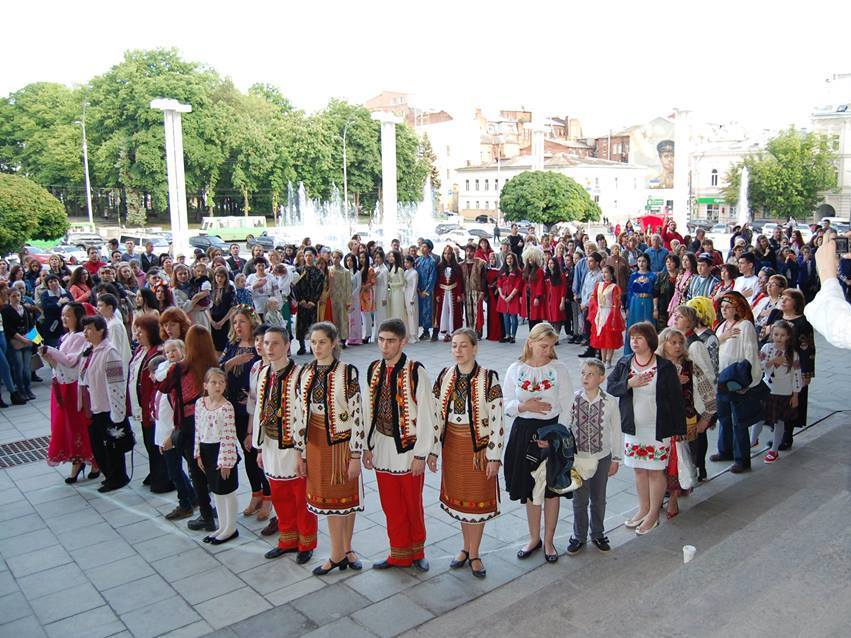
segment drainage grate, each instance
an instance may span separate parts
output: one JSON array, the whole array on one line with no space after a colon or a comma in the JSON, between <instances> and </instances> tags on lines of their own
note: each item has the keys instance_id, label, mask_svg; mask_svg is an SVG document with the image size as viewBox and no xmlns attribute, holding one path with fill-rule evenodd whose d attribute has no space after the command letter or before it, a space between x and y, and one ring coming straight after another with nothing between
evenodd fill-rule
<instances>
[{"instance_id":1,"label":"drainage grate","mask_svg":"<svg viewBox=\"0 0 851 638\"><path fill-rule=\"evenodd\" d=\"M41 461L45 459L50 438L49 436L43 436L0 445L0 468L6 468L25 464L37 461Z\"/></svg>"}]
</instances>

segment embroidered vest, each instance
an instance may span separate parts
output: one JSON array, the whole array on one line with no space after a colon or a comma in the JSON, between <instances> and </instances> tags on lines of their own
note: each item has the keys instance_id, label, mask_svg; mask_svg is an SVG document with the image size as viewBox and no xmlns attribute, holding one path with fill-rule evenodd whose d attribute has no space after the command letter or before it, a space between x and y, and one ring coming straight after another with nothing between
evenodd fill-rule
<instances>
[{"instance_id":1,"label":"embroidered vest","mask_svg":"<svg viewBox=\"0 0 851 638\"><path fill-rule=\"evenodd\" d=\"M470 376L470 388L466 400L474 451L477 452L489 446L490 429L488 421L489 410L488 405L491 399L491 391L495 384L496 373L476 365ZM441 372L435 385L437 391L435 395L439 410L438 417L444 424L444 437L450 411L450 403L458 377L458 369L456 365L451 368L446 368Z\"/></svg>"},{"instance_id":2,"label":"embroidered vest","mask_svg":"<svg viewBox=\"0 0 851 638\"><path fill-rule=\"evenodd\" d=\"M413 449L417 439L416 434L416 397L418 378L418 370L423 364L413 361L408 361L404 352L389 375L389 387L393 390L392 415L393 437L396 443L397 452L402 453ZM379 386L387 376L387 367L385 362L382 360L371 363L368 369L369 389L369 398L371 410L371 420L367 444L372 449L372 439L378 416Z\"/></svg>"},{"instance_id":3,"label":"embroidered vest","mask_svg":"<svg viewBox=\"0 0 851 638\"><path fill-rule=\"evenodd\" d=\"M293 428L301 425L292 422L292 409L294 402L298 400L297 391L301 369L291 359L287 366L275 373L270 365L261 369L258 378L257 395L259 399L258 403L259 423L263 435L278 442L278 449L289 449L294 447ZM274 374L275 382L271 383Z\"/></svg>"},{"instance_id":4,"label":"embroidered vest","mask_svg":"<svg viewBox=\"0 0 851 638\"><path fill-rule=\"evenodd\" d=\"M327 386L323 398L325 425L329 445L350 440L355 415L350 414L346 397L347 382L352 377L356 378L356 367L336 361L331 366L327 376ZM302 369L299 387L306 427L310 420L310 411L311 397L316 376L316 362L314 361Z\"/></svg>"}]
</instances>

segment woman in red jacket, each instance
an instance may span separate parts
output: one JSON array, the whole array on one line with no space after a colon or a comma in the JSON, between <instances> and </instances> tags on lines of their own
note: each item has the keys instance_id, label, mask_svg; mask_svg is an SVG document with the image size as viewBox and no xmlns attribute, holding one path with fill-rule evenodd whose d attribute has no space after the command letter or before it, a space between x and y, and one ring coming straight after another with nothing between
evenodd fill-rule
<instances>
[{"instance_id":1,"label":"woman in red jacket","mask_svg":"<svg viewBox=\"0 0 851 638\"><path fill-rule=\"evenodd\" d=\"M504 336L500 341L514 343L518 324L518 315L521 309L521 298L524 285L522 274L518 266L516 256L510 252L506 256L498 280L498 291L497 312L502 316Z\"/></svg>"},{"instance_id":2,"label":"woman in red jacket","mask_svg":"<svg viewBox=\"0 0 851 638\"><path fill-rule=\"evenodd\" d=\"M566 283L566 279L564 275L557 259L552 257L547 260L546 281L546 314L545 318L555 329L557 334L560 333L562 324L566 319L565 305Z\"/></svg>"},{"instance_id":3,"label":"woman in red jacket","mask_svg":"<svg viewBox=\"0 0 851 638\"><path fill-rule=\"evenodd\" d=\"M538 246L528 245L523 254L524 268L524 279L526 286L526 301L528 305L528 317L530 330L538 323L547 319L545 274L543 268L543 252Z\"/></svg>"}]
</instances>

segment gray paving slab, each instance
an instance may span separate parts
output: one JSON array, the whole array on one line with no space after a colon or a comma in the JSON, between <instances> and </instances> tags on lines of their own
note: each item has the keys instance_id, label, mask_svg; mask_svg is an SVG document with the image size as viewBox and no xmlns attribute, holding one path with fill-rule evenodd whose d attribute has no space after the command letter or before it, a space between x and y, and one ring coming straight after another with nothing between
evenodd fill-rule
<instances>
[{"instance_id":1,"label":"gray paving slab","mask_svg":"<svg viewBox=\"0 0 851 638\"><path fill-rule=\"evenodd\" d=\"M378 570L367 569L355 579L344 583L353 590L373 602L382 600L405 590L421 582L405 570L398 569Z\"/></svg>"},{"instance_id":2,"label":"gray paving slab","mask_svg":"<svg viewBox=\"0 0 851 638\"><path fill-rule=\"evenodd\" d=\"M252 617L272 607L262 596L249 587L244 587L201 603L195 606L196 611L215 629L222 628Z\"/></svg>"},{"instance_id":3,"label":"gray paving slab","mask_svg":"<svg viewBox=\"0 0 851 638\"><path fill-rule=\"evenodd\" d=\"M107 522L102 520L101 522L89 526L68 531L58 527L55 532L56 537L65 549L71 551L94 545L99 545L109 541L120 540L120 537L113 527Z\"/></svg>"},{"instance_id":4,"label":"gray paving slab","mask_svg":"<svg viewBox=\"0 0 851 638\"><path fill-rule=\"evenodd\" d=\"M15 591L4 596L0 597L0 618L5 622L11 622L31 615L32 611L24 595L19 591Z\"/></svg>"},{"instance_id":5,"label":"gray paving slab","mask_svg":"<svg viewBox=\"0 0 851 638\"><path fill-rule=\"evenodd\" d=\"M196 638L210 635L213 631L209 624L202 620L174 630L166 633L162 634L162 638Z\"/></svg>"},{"instance_id":6,"label":"gray paving slab","mask_svg":"<svg viewBox=\"0 0 851 638\"><path fill-rule=\"evenodd\" d=\"M43 527L39 529L23 533L0 540L0 555L9 558L17 556L56 545L56 538L52 531Z\"/></svg>"},{"instance_id":7,"label":"gray paving slab","mask_svg":"<svg viewBox=\"0 0 851 638\"><path fill-rule=\"evenodd\" d=\"M223 566L220 566L211 570L193 575L181 580L177 580L173 584L174 589L189 603L193 605L212 599L244 587L246 583Z\"/></svg>"},{"instance_id":8,"label":"gray paving slab","mask_svg":"<svg viewBox=\"0 0 851 638\"><path fill-rule=\"evenodd\" d=\"M139 556L134 554L110 563L91 568L86 570L86 575L96 588L102 591L144 578L155 573L151 565Z\"/></svg>"},{"instance_id":9,"label":"gray paving slab","mask_svg":"<svg viewBox=\"0 0 851 638\"><path fill-rule=\"evenodd\" d=\"M364 627L358 624L349 618L341 618L341 619L323 626L305 635L305 638L335 638L339 636L346 636L346 638L375 638L374 634Z\"/></svg>"},{"instance_id":10,"label":"gray paving slab","mask_svg":"<svg viewBox=\"0 0 851 638\"><path fill-rule=\"evenodd\" d=\"M74 587L65 589L31 600L30 603L36 615L43 624L48 624L58 620L71 617L101 606L105 604L104 600L95 588L89 582Z\"/></svg>"},{"instance_id":11,"label":"gray paving slab","mask_svg":"<svg viewBox=\"0 0 851 638\"><path fill-rule=\"evenodd\" d=\"M126 627L108 606L102 606L65 619L46 625L45 630L50 638L64 638L68 636L84 636L88 638L103 638L120 634Z\"/></svg>"},{"instance_id":12,"label":"gray paving slab","mask_svg":"<svg viewBox=\"0 0 851 638\"><path fill-rule=\"evenodd\" d=\"M370 600L343 584L338 583L324 588L312 594L303 597L293 602L292 606L306 616L318 626L336 621L357 611L371 604Z\"/></svg>"},{"instance_id":13,"label":"gray paving slab","mask_svg":"<svg viewBox=\"0 0 851 638\"><path fill-rule=\"evenodd\" d=\"M47 636L38 620L32 614L16 620L0 625L0 633L16 638L44 638Z\"/></svg>"},{"instance_id":14,"label":"gray paving slab","mask_svg":"<svg viewBox=\"0 0 851 638\"><path fill-rule=\"evenodd\" d=\"M304 596L308 595L326 586L325 582L318 578L311 577L307 579L293 583L282 588L266 594L265 597L273 606L278 607L284 605Z\"/></svg>"},{"instance_id":15,"label":"gray paving slab","mask_svg":"<svg viewBox=\"0 0 851 638\"><path fill-rule=\"evenodd\" d=\"M184 601L178 597L173 597L149 606L136 609L120 616L121 620L135 638L153 638L200 621L200 616Z\"/></svg>"},{"instance_id":16,"label":"gray paving slab","mask_svg":"<svg viewBox=\"0 0 851 638\"><path fill-rule=\"evenodd\" d=\"M357 623L381 638L390 638L431 619L434 614L416 603L405 595L400 593L372 605L354 613L352 617Z\"/></svg>"},{"instance_id":17,"label":"gray paving slab","mask_svg":"<svg viewBox=\"0 0 851 638\"><path fill-rule=\"evenodd\" d=\"M314 578L310 571L303 566L297 565L290 554L280 558L266 561L262 564L239 573L239 578L256 591L262 595L268 594L285 586L310 578Z\"/></svg>"},{"instance_id":18,"label":"gray paving slab","mask_svg":"<svg viewBox=\"0 0 851 638\"><path fill-rule=\"evenodd\" d=\"M55 567L66 563L71 562L71 556L61 547L57 545L53 545L24 554L13 556L6 559L7 565L16 578L19 578Z\"/></svg>"},{"instance_id":19,"label":"gray paving slab","mask_svg":"<svg viewBox=\"0 0 851 638\"><path fill-rule=\"evenodd\" d=\"M71 551L70 553L76 563L85 570L112 563L128 557L137 555L134 548L123 540L118 539L109 541Z\"/></svg>"},{"instance_id":20,"label":"gray paving slab","mask_svg":"<svg viewBox=\"0 0 851 638\"><path fill-rule=\"evenodd\" d=\"M273 635L282 638L294 638L305 634L315 629L317 625L290 605L283 605L258 614L228 628L229 634L221 633L222 638L253 638L257 636Z\"/></svg>"},{"instance_id":21,"label":"gray paving slab","mask_svg":"<svg viewBox=\"0 0 851 638\"><path fill-rule=\"evenodd\" d=\"M17 580L18 585L26 597L31 600L49 594L88 583L86 576L75 563L69 563L22 577Z\"/></svg>"},{"instance_id":22,"label":"gray paving slab","mask_svg":"<svg viewBox=\"0 0 851 638\"><path fill-rule=\"evenodd\" d=\"M199 546L182 553L151 562L150 566L162 575L164 579L170 582L178 581L202 572L208 571L221 566L220 562L204 548Z\"/></svg>"},{"instance_id":23,"label":"gray paving slab","mask_svg":"<svg viewBox=\"0 0 851 638\"><path fill-rule=\"evenodd\" d=\"M121 614L177 595L176 591L158 575L154 574L101 592L103 596L111 607L116 613Z\"/></svg>"}]
</instances>

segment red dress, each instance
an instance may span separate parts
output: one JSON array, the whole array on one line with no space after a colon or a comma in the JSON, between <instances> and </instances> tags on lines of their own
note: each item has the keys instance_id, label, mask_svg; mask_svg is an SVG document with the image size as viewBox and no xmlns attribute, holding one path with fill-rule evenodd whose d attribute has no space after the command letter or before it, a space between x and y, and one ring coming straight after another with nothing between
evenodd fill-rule
<instances>
[{"instance_id":1,"label":"red dress","mask_svg":"<svg viewBox=\"0 0 851 638\"><path fill-rule=\"evenodd\" d=\"M91 419L84 413L78 401L78 386L77 379L81 354L89 345L81 332L67 334L63 337L59 349L49 348L53 370L53 380L51 386L50 411L50 438L47 454L47 463L52 466L67 462L93 464L94 460L90 442L88 429Z\"/></svg>"},{"instance_id":2,"label":"red dress","mask_svg":"<svg viewBox=\"0 0 851 638\"><path fill-rule=\"evenodd\" d=\"M591 326L590 339L591 347L597 349L620 349L624 343L624 333L625 327L620 304L621 291L617 285L613 283L607 284L601 281L596 286L589 302L589 321Z\"/></svg>"},{"instance_id":3,"label":"red dress","mask_svg":"<svg viewBox=\"0 0 851 638\"><path fill-rule=\"evenodd\" d=\"M521 298L523 298L522 291L524 283L520 272L514 272L507 274L500 274L498 280L498 288L506 298L513 291L518 291L511 300L507 302L501 298L498 299L497 308L498 313L519 314L521 310Z\"/></svg>"},{"instance_id":4,"label":"red dress","mask_svg":"<svg viewBox=\"0 0 851 638\"><path fill-rule=\"evenodd\" d=\"M531 275L526 288L528 298L529 318L530 321L542 321L547 319L546 289L546 285L543 268L537 267ZM539 301L536 306L535 300Z\"/></svg>"},{"instance_id":5,"label":"red dress","mask_svg":"<svg viewBox=\"0 0 851 638\"><path fill-rule=\"evenodd\" d=\"M550 278L546 278L546 320L554 324L566 321L566 313L562 303L564 301L566 284L565 277L562 275L560 284L553 284Z\"/></svg>"},{"instance_id":6,"label":"red dress","mask_svg":"<svg viewBox=\"0 0 851 638\"><path fill-rule=\"evenodd\" d=\"M435 287L435 293L436 308L435 321L439 331L445 295L448 296L452 304L452 312L453 326L452 330L456 330L462 327L463 317L464 279L461 269L458 265L449 268L444 264L439 264L437 268L437 283ZM449 277L446 276L449 269Z\"/></svg>"}]
</instances>

